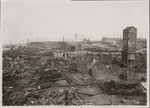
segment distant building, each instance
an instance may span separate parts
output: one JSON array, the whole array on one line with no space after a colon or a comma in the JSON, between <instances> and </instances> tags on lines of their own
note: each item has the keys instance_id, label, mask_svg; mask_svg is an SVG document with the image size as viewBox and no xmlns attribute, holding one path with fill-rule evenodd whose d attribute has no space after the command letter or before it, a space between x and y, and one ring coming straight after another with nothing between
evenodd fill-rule
<instances>
[{"instance_id":1,"label":"distant building","mask_svg":"<svg viewBox=\"0 0 150 108\"><path fill-rule=\"evenodd\" d=\"M127 27L127 28L123 30L123 41L122 45L123 43L122 48L122 62L125 66L130 67L134 67L135 65L135 58L136 48L137 34L137 29L135 27L131 26L132 27Z\"/></svg>"},{"instance_id":2,"label":"distant building","mask_svg":"<svg viewBox=\"0 0 150 108\"><path fill-rule=\"evenodd\" d=\"M103 37L101 42L104 43L106 43L115 44L113 45L118 44L122 42L122 38L111 38Z\"/></svg>"},{"instance_id":3,"label":"distant building","mask_svg":"<svg viewBox=\"0 0 150 108\"><path fill-rule=\"evenodd\" d=\"M61 49L62 50L67 48L67 42L51 42L47 41L45 42L30 42L30 47L38 48L42 48L53 49Z\"/></svg>"},{"instance_id":4,"label":"distant building","mask_svg":"<svg viewBox=\"0 0 150 108\"><path fill-rule=\"evenodd\" d=\"M90 43L89 39L84 38L82 41L84 43L89 44Z\"/></svg>"}]
</instances>

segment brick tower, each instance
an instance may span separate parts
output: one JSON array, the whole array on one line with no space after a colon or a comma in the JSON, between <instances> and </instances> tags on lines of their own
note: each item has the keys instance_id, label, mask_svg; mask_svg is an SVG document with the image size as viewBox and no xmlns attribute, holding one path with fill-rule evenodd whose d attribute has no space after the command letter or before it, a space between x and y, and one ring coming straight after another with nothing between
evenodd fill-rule
<instances>
[{"instance_id":1,"label":"brick tower","mask_svg":"<svg viewBox=\"0 0 150 108\"><path fill-rule=\"evenodd\" d=\"M133 68L135 65L135 59L136 47L137 33L137 29L135 27L131 26L132 27L128 27L123 30L123 39L122 43L123 41L122 45L123 43L122 48L122 62L126 67Z\"/></svg>"}]
</instances>

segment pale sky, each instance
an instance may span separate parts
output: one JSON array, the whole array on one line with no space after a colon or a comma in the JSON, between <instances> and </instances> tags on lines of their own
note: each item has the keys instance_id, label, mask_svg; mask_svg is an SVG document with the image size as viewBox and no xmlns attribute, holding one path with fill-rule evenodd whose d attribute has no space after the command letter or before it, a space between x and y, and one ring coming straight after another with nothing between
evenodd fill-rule
<instances>
[{"instance_id":1,"label":"pale sky","mask_svg":"<svg viewBox=\"0 0 150 108\"><path fill-rule=\"evenodd\" d=\"M78 34L78 38L82 38L87 37L92 40L100 40L104 36L113 36L118 37L122 36L123 29L129 26L133 26L137 28L137 37L149 37L149 5L148 0L136 1L113 1L115 2L109 1L93 1L81 2L66 0L33 0L32 2L28 0L21 0L14 1L10 0L9 2L7 1L2 3L2 32L3 44L8 43L11 41L14 43L22 42L27 40L27 37L31 41L35 40L48 41L58 41L62 40L64 35L66 41L67 40L74 39L74 34L76 33Z\"/></svg>"}]
</instances>

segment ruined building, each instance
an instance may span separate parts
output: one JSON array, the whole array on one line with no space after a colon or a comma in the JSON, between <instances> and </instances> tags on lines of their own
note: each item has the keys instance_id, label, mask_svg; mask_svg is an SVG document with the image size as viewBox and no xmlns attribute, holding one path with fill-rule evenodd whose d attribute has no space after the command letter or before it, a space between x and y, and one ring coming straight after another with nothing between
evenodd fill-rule
<instances>
[{"instance_id":1,"label":"ruined building","mask_svg":"<svg viewBox=\"0 0 150 108\"><path fill-rule=\"evenodd\" d=\"M123 30L123 39L122 43L123 41L122 45L123 43L122 48L122 63L127 67L131 68L135 66L135 59L136 47L137 33L137 29L135 27L131 26L132 27L128 27Z\"/></svg>"},{"instance_id":2,"label":"ruined building","mask_svg":"<svg viewBox=\"0 0 150 108\"><path fill-rule=\"evenodd\" d=\"M30 42L30 46L34 48L41 48L54 49L59 49L63 50L67 48L67 42L63 42L59 41L61 42L53 41L47 41L43 42Z\"/></svg>"}]
</instances>

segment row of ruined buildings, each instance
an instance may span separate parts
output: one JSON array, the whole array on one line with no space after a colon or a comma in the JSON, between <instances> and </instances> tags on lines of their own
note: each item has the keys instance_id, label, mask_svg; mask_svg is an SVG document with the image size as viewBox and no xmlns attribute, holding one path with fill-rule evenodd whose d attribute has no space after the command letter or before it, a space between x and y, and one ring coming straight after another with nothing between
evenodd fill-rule
<instances>
[{"instance_id":1,"label":"row of ruined buildings","mask_svg":"<svg viewBox=\"0 0 150 108\"><path fill-rule=\"evenodd\" d=\"M101 42L103 44L108 44L108 43L113 46L118 45L120 45L118 46L122 48L121 49L120 53L118 53L116 54L121 54L121 63L126 66L129 67L134 67L135 65L135 63L137 55L138 54L140 53L136 51L138 50L136 49L140 49L140 50L145 48L146 50L146 39L141 39L137 38L137 29L135 27L131 26L132 27L128 27L123 30L123 38L110 38L112 39L104 37ZM37 48L54 49L62 50L66 51L67 50L68 52L69 44L69 43L63 41L57 42L52 42L46 41L48 42L30 42L29 45L31 47ZM76 47L71 47L73 48L72 52L73 50L74 52ZM83 40L82 44L85 44L85 40L84 38L84 42ZM77 43L78 48L79 46L78 44L80 43ZM83 45L81 46L80 44L80 47L84 46ZM89 44L89 40L87 40L86 41L88 41Z\"/></svg>"}]
</instances>

